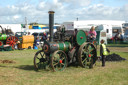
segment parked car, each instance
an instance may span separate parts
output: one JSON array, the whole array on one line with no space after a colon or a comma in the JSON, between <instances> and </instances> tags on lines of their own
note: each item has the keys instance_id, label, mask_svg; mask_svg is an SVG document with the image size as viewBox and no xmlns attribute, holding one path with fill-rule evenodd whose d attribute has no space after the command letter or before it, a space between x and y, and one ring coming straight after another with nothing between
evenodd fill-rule
<instances>
[{"instance_id":1,"label":"parked car","mask_svg":"<svg viewBox=\"0 0 128 85\"><path fill-rule=\"evenodd\" d=\"M39 37L40 41L43 35L43 32L39 33L36 32L31 34L34 36L34 40L36 40L37 37Z\"/></svg>"}]
</instances>

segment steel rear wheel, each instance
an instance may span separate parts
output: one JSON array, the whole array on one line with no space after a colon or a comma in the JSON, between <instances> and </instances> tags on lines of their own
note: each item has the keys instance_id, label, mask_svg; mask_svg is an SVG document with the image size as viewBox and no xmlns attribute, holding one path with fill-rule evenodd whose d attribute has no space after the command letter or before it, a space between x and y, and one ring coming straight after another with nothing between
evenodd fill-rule
<instances>
[{"instance_id":1,"label":"steel rear wheel","mask_svg":"<svg viewBox=\"0 0 128 85\"><path fill-rule=\"evenodd\" d=\"M65 54L66 53L60 50L59 50L57 51L56 51L52 54L51 59L51 66L54 72L55 71L61 71L65 69L67 65L67 55Z\"/></svg>"},{"instance_id":2,"label":"steel rear wheel","mask_svg":"<svg viewBox=\"0 0 128 85\"><path fill-rule=\"evenodd\" d=\"M36 70L47 68L46 67L48 64L48 60L47 62L46 54L42 51L44 50L40 50L35 54L34 59L34 66Z\"/></svg>"},{"instance_id":3,"label":"steel rear wheel","mask_svg":"<svg viewBox=\"0 0 128 85\"><path fill-rule=\"evenodd\" d=\"M96 59L95 61L96 58L94 58L98 56L96 56L97 54L96 53L96 49L94 45L90 43L86 44L88 43L83 43L80 47L78 51L78 58L80 66L84 67L89 66L89 68L92 68L94 63L95 63Z\"/></svg>"}]
</instances>

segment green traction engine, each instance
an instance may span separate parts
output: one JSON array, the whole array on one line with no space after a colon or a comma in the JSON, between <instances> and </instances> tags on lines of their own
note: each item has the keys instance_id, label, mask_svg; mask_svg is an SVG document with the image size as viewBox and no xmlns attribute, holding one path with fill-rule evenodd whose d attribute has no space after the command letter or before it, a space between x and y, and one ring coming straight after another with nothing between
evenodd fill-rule
<instances>
[{"instance_id":1,"label":"green traction engine","mask_svg":"<svg viewBox=\"0 0 128 85\"><path fill-rule=\"evenodd\" d=\"M50 37L50 41L44 41L44 46L43 44L42 50L40 50L35 54L34 59L34 66L36 69L37 70L48 67L54 71L61 71L65 69L68 65L75 64L79 65L84 68L87 67L92 68L95 63L97 59L97 52L95 47L96 46L89 42L86 42L87 40L85 32L82 30L64 30L62 27L62 30L58 30L53 36L53 24L54 12L52 11L49 12L49 17Z\"/></svg>"},{"instance_id":2,"label":"green traction engine","mask_svg":"<svg viewBox=\"0 0 128 85\"><path fill-rule=\"evenodd\" d=\"M16 37L9 33L11 32L7 31L9 30L7 29L4 30L1 25L0 27L2 30L2 32L0 34L0 51L9 51L15 48L14 47L14 46L18 40L17 37Z\"/></svg>"}]
</instances>

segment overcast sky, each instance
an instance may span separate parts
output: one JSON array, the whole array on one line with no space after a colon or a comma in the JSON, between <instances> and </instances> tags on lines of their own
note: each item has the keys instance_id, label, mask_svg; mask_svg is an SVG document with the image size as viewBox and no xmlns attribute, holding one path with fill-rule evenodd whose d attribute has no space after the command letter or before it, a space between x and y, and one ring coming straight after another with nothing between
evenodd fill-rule
<instances>
[{"instance_id":1,"label":"overcast sky","mask_svg":"<svg viewBox=\"0 0 128 85\"><path fill-rule=\"evenodd\" d=\"M25 23L25 17L27 17L28 23L34 22L43 23L48 23L48 11L51 10L55 11L55 18L54 22L59 23L65 22L68 21L75 21L78 16L79 20L126 20L124 21L128 20L128 0L0 0L0 24L2 24L7 23L5 24L12 23Z\"/></svg>"}]
</instances>

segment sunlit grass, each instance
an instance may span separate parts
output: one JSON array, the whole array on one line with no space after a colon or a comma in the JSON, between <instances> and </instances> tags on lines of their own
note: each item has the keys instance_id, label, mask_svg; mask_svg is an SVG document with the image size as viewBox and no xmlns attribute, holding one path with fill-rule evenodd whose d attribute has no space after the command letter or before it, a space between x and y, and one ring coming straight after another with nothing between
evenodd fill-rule
<instances>
[{"instance_id":1,"label":"sunlit grass","mask_svg":"<svg viewBox=\"0 0 128 85\"><path fill-rule=\"evenodd\" d=\"M84 68L77 66L79 67L73 66L67 67L64 71L58 72L54 72L50 71L42 70L38 72L34 70L33 63L34 54L39 50L15 50L17 51L0 52L0 60L12 60L16 62L17 63L4 64L0 63L0 85L127 85L128 83L128 53L126 52L117 52L119 55L127 59L126 61L116 62L106 62L106 66L105 67L101 67L101 62L97 62L93 69ZM115 51L111 51L112 54ZM98 53L99 55L99 50Z\"/></svg>"}]
</instances>

